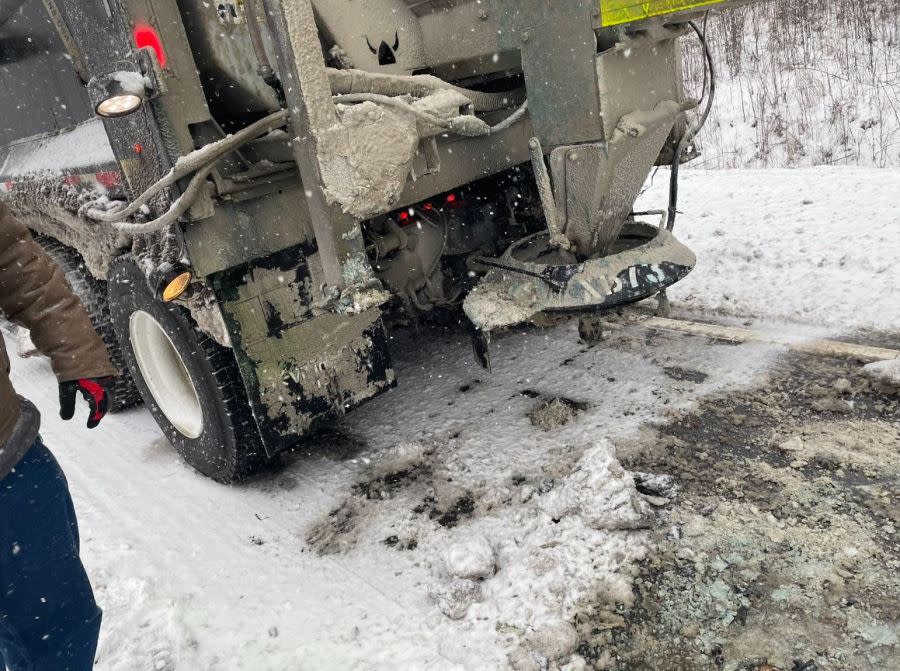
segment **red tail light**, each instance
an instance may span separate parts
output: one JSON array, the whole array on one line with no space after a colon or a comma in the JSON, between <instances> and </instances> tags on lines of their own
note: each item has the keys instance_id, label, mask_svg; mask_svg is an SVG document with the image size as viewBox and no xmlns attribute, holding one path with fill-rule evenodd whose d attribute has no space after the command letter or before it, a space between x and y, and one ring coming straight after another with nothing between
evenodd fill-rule
<instances>
[{"instance_id":1,"label":"red tail light","mask_svg":"<svg viewBox=\"0 0 900 671\"><path fill-rule=\"evenodd\" d=\"M158 33L155 28L148 24L139 24L135 26L133 33L135 43L138 48L150 47L155 53L161 67L165 68L167 64L167 57L162 42Z\"/></svg>"}]
</instances>

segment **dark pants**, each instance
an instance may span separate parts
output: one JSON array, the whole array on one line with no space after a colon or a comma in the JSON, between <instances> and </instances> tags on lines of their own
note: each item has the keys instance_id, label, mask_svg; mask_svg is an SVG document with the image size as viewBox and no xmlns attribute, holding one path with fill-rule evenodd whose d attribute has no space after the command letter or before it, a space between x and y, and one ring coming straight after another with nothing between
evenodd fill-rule
<instances>
[{"instance_id":1,"label":"dark pants","mask_svg":"<svg viewBox=\"0 0 900 671\"><path fill-rule=\"evenodd\" d=\"M92 670L102 614L94 600L92 589L79 556L79 538L75 513L65 478L56 460L39 439L13 471L0 482L0 667L5 663L11 671L87 671Z\"/></svg>"}]
</instances>

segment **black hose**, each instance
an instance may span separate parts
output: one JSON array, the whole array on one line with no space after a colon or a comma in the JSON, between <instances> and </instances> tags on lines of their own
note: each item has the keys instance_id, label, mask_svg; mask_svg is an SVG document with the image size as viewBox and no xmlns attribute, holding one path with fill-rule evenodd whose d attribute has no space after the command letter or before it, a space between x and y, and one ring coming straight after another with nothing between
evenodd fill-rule
<instances>
[{"instance_id":1,"label":"black hose","mask_svg":"<svg viewBox=\"0 0 900 671\"><path fill-rule=\"evenodd\" d=\"M275 92L281 107L286 107L283 87L270 62L266 52L259 24L260 18L256 0L245 0L245 9L246 19L253 49L258 62L257 73L264 81Z\"/></svg>"},{"instance_id":2,"label":"black hose","mask_svg":"<svg viewBox=\"0 0 900 671\"><path fill-rule=\"evenodd\" d=\"M706 37L706 31L709 14L707 11L704 19L702 32L693 21L687 22L697 35L702 45L706 66L704 70L704 95L706 95L706 86L707 80L706 73L708 68L709 75L708 79L709 87L706 106L698 122L694 128L686 129L679 142L674 153L670 179L666 227L669 231L673 230L677 214L678 186L679 169L683 152L687 145L703 128L710 114L715 97L716 87L716 73L714 64Z\"/></svg>"}]
</instances>

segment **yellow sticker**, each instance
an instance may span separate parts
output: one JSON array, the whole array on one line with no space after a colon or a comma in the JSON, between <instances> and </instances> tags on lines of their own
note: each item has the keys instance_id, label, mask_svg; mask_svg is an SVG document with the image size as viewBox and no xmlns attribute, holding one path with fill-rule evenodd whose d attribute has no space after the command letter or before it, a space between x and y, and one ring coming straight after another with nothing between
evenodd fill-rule
<instances>
[{"instance_id":1,"label":"yellow sticker","mask_svg":"<svg viewBox=\"0 0 900 671\"><path fill-rule=\"evenodd\" d=\"M606 27L639 21L647 18L720 4L726 0L651 0L643 2L632 0L600 0L601 16L601 25Z\"/></svg>"}]
</instances>

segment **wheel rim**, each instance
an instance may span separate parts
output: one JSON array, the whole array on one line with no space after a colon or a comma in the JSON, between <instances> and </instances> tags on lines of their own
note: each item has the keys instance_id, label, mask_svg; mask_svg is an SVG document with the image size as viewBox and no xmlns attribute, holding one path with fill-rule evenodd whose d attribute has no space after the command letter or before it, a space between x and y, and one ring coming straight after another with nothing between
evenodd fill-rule
<instances>
[{"instance_id":1,"label":"wheel rim","mask_svg":"<svg viewBox=\"0 0 900 671\"><path fill-rule=\"evenodd\" d=\"M196 389L181 356L168 335L156 319L145 311L137 310L131 316L129 322L129 333L132 346L141 375L156 404L169 422L187 438L194 439L200 436L203 430L203 413Z\"/></svg>"}]
</instances>

